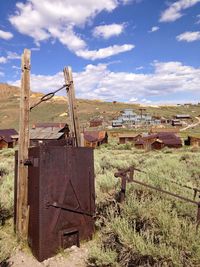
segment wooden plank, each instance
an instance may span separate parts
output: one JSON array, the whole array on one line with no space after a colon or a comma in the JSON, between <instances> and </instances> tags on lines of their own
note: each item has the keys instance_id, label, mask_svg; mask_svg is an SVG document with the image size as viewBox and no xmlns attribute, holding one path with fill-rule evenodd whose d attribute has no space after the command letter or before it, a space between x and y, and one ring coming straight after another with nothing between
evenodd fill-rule
<instances>
[{"instance_id":1,"label":"wooden plank","mask_svg":"<svg viewBox=\"0 0 200 267\"><path fill-rule=\"evenodd\" d=\"M21 81L20 109L20 115L19 136L19 140L18 163L18 170L17 193L16 226L16 230L19 237L23 239L26 239L28 231L28 225L29 209L27 200L28 194L28 166L24 166L25 159L28 159L29 135L29 113L30 105L29 101L30 97L30 56L31 54L29 49L25 49L22 58L22 62L21 66L22 70Z\"/></svg>"},{"instance_id":2,"label":"wooden plank","mask_svg":"<svg viewBox=\"0 0 200 267\"><path fill-rule=\"evenodd\" d=\"M70 120L70 125L72 136L76 137L75 138L75 146L79 147L81 145L81 141L79 124L77 112L77 105L75 97L75 92L73 80L72 71L71 67L65 67L63 71L64 72L64 76L65 82L69 87L67 88L68 104Z\"/></svg>"}]
</instances>

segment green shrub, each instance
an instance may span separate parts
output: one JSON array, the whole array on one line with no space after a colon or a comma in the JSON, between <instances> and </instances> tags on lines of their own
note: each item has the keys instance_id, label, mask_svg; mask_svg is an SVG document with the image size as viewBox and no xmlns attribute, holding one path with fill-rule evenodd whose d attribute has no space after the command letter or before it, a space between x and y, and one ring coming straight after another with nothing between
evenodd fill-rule
<instances>
[{"instance_id":1,"label":"green shrub","mask_svg":"<svg viewBox=\"0 0 200 267\"><path fill-rule=\"evenodd\" d=\"M0 150L0 155L6 158L7 157L11 157L12 156L13 157L15 153L15 150L11 148L7 148L9 149L4 149Z\"/></svg>"},{"instance_id":2,"label":"green shrub","mask_svg":"<svg viewBox=\"0 0 200 267\"><path fill-rule=\"evenodd\" d=\"M87 265L90 267L94 267L92 266L99 267L115 267L119 266L117 263L117 254L115 251L108 249L104 249L97 245L93 245L91 248L90 252L89 252Z\"/></svg>"},{"instance_id":3,"label":"green shrub","mask_svg":"<svg viewBox=\"0 0 200 267\"><path fill-rule=\"evenodd\" d=\"M3 265L1 265L1 262L5 261L9 257L12 252L17 246L17 241L14 233L13 220L14 219L9 219L11 220L6 221L5 225L1 226L0 226L0 266L5 266Z\"/></svg>"},{"instance_id":4,"label":"green shrub","mask_svg":"<svg viewBox=\"0 0 200 267\"><path fill-rule=\"evenodd\" d=\"M129 142L130 143L123 144L119 144L117 147L118 150L131 150L133 145Z\"/></svg>"},{"instance_id":5,"label":"green shrub","mask_svg":"<svg viewBox=\"0 0 200 267\"><path fill-rule=\"evenodd\" d=\"M5 163L6 162L1 162L0 165L0 177L5 176L3 175L8 175L9 173L9 167L7 162Z\"/></svg>"},{"instance_id":6,"label":"green shrub","mask_svg":"<svg viewBox=\"0 0 200 267\"><path fill-rule=\"evenodd\" d=\"M98 166L96 176L97 212L100 216L96 218L99 231L100 239L94 241L98 247L97 252L92 254L92 258L93 266L101 266L104 256L102 252L107 251L112 252L116 255L115 260L121 267L134 266L199 266L200 258L200 230L196 231L196 219L197 207L193 205L170 196L134 183L127 183L126 200L123 204L117 205L115 201L115 193L120 191L120 179L112 178L117 168L127 167L133 164L146 172L135 172L135 179L139 180L174 193L176 193L190 199L193 199L193 191L180 186L170 181L173 181L193 187L200 187L200 172L199 167L200 151L193 152L189 149L178 149L180 150L166 149L163 151L153 151L145 152L134 148L130 151L124 150L103 148L95 152L95 161Z\"/></svg>"},{"instance_id":7,"label":"green shrub","mask_svg":"<svg viewBox=\"0 0 200 267\"><path fill-rule=\"evenodd\" d=\"M0 151L0 170L3 174L0 179L0 263L10 256L11 251L16 247L16 241L15 236L13 230L13 219L12 217L9 221L8 219L13 216L13 208L14 186L14 151L13 149L9 149L7 150L5 149Z\"/></svg>"},{"instance_id":8,"label":"green shrub","mask_svg":"<svg viewBox=\"0 0 200 267\"><path fill-rule=\"evenodd\" d=\"M4 209L8 210L9 214L12 214L13 212L14 193L14 181L13 174L9 174L9 175L4 176L0 185L0 204Z\"/></svg>"}]
</instances>

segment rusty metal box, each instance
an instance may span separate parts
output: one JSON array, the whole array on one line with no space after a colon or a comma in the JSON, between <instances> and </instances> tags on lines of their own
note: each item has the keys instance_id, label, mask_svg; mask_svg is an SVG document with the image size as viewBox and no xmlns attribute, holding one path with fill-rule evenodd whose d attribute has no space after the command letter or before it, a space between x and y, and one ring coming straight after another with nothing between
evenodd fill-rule
<instances>
[{"instance_id":1,"label":"rusty metal box","mask_svg":"<svg viewBox=\"0 0 200 267\"><path fill-rule=\"evenodd\" d=\"M94 181L94 167L93 150L90 148L79 148L56 145L43 145L36 147L29 148L28 193L28 203L30 207L28 237L28 241L34 255L40 262L52 256L58 252L60 248L66 248L73 245L79 246L80 240L91 239L94 229L95 196Z\"/></svg>"}]
</instances>

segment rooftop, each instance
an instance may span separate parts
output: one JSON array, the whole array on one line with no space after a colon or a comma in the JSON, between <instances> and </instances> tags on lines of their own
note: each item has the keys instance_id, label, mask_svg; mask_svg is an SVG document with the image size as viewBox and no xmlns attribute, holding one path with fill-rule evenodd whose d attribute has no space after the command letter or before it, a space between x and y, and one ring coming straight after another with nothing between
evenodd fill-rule
<instances>
[{"instance_id":1,"label":"rooftop","mask_svg":"<svg viewBox=\"0 0 200 267\"><path fill-rule=\"evenodd\" d=\"M58 128L47 127L49 128L45 127L47 128L39 128L31 129L30 132L30 139L35 140L43 139L46 140L56 140L60 138L60 137L64 135L65 134L61 132L60 134L59 130L60 132L60 128L56 127Z\"/></svg>"},{"instance_id":2,"label":"rooftop","mask_svg":"<svg viewBox=\"0 0 200 267\"><path fill-rule=\"evenodd\" d=\"M12 142L14 137L12 136L17 136L18 134L18 132L14 129L2 129L1 131L0 129L0 134L1 140L5 140L7 143Z\"/></svg>"}]
</instances>

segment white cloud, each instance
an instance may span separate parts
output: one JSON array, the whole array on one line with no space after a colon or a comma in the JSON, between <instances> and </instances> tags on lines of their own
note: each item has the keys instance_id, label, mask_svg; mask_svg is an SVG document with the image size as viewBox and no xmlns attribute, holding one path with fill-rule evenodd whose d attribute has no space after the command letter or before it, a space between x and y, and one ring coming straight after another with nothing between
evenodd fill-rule
<instances>
[{"instance_id":1,"label":"white cloud","mask_svg":"<svg viewBox=\"0 0 200 267\"><path fill-rule=\"evenodd\" d=\"M5 64L7 62L7 58L2 56L0 58L0 63Z\"/></svg>"},{"instance_id":2,"label":"white cloud","mask_svg":"<svg viewBox=\"0 0 200 267\"><path fill-rule=\"evenodd\" d=\"M78 56L83 56L85 58L103 58L92 55L97 52L99 54L104 50L108 51L110 47L103 48L96 51L94 50L89 50L86 43L75 31L75 27L84 27L89 22L98 14L103 11L112 12L116 7L120 5L121 1L117 0L103 0L99 1L87 0L59 0L55 1L47 0L40 1L36 0L30 0L25 3L20 2L15 5L17 9L15 14L10 16L9 20L14 27L21 33L32 37L37 45L39 46L41 41L47 40L51 38L59 41ZM86 54L90 54L90 56L85 56ZM116 54L116 51L112 54Z\"/></svg>"},{"instance_id":3,"label":"white cloud","mask_svg":"<svg viewBox=\"0 0 200 267\"><path fill-rule=\"evenodd\" d=\"M7 51L6 54L8 55L4 56L1 56L0 59L0 65L1 63L4 64L12 60L21 59L21 56L19 55L15 52Z\"/></svg>"},{"instance_id":4,"label":"white cloud","mask_svg":"<svg viewBox=\"0 0 200 267\"><path fill-rule=\"evenodd\" d=\"M32 51L40 51L40 47L34 47L29 49Z\"/></svg>"},{"instance_id":5,"label":"white cloud","mask_svg":"<svg viewBox=\"0 0 200 267\"><path fill-rule=\"evenodd\" d=\"M182 41L191 42L200 40L200 31L196 31L198 32L185 32L177 36L176 38L178 41Z\"/></svg>"},{"instance_id":6,"label":"white cloud","mask_svg":"<svg viewBox=\"0 0 200 267\"><path fill-rule=\"evenodd\" d=\"M75 52L86 48L86 43L78 36L75 33L72 26L69 26L65 29L60 29L56 27L52 26L53 27L49 28L49 31L54 38L58 38L60 42L68 47L71 51L75 51Z\"/></svg>"},{"instance_id":7,"label":"white cloud","mask_svg":"<svg viewBox=\"0 0 200 267\"><path fill-rule=\"evenodd\" d=\"M183 15L182 11L186 9L191 7L200 2L200 0L179 0L169 5L169 7L162 13L160 18L160 22L171 22L175 21L183 16Z\"/></svg>"},{"instance_id":8,"label":"white cloud","mask_svg":"<svg viewBox=\"0 0 200 267\"><path fill-rule=\"evenodd\" d=\"M11 32L7 32L2 30L0 30L0 38L7 40L11 40L9 39L13 38L13 34Z\"/></svg>"},{"instance_id":9,"label":"white cloud","mask_svg":"<svg viewBox=\"0 0 200 267\"><path fill-rule=\"evenodd\" d=\"M133 96L130 100L129 98L129 102L134 102L138 101L138 98L134 97Z\"/></svg>"},{"instance_id":10,"label":"white cloud","mask_svg":"<svg viewBox=\"0 0 200 267\"><path fill-rule=\"evenodd\" d=\"M21 56L19 55L15 52L8 51L7 54L7 59L12 60L17 59L21 59Z\"/></svg>"},{"instance_id":11,"label":"white cloud","mask_svg":"<svg viewBox=\"0 0 200 267\"><path fill-rule=\"evenodd\" d=\"M17 70L21 70L22 69L18 66L13 65L12 68Z\"/></svg>"},{"instance_id":12,"label":"white cloud","mask_svg":"<svg viewBox=\"0 0 200 267\"><path fill-rule=\"evenodd\" d=\"M102 48L98 50L89 50L86 43L79 35L75 33L75 27L84 27L86 23L96 16L99 13L104 10L111 13L119 4L119 1L115 0L103 0L99 1L83 0L60 0L56 1L44 0L40 3L36 0L30 0L26 3L16 3L17 11L15 15L10 16L9 20L17 30L23 34L29 35L34 39L36 44L39 45L41 41L47 40L51 38L59 40L64 45L78 56L89 59L105 58L106 53L109 56L117 54L117 46L110 47ZM119 53L127 51L127 45L123 45L121 49L118 48ZM115 51L108 52L112 49Z\"/></svg>"},{"instance_id":13,"label":"white cloud","mask_svg":"<svg viewBox=\"0 0 200 267\"><path fill-rule=\"evenodd\" d=\"M125 24L118 24L112 23L114 24L107 25L103 25L95 27L93 31L93 35L96 37L104 37L102 38L107 39L113 36L117 36L121 34L124 30L125 26Z\"/></svg>"},{"instance_id":14,"label":"white cloud","mask_svg":"<svg viewBox=\"0 0 200 267\"><path fill-rule=\"evenodd\" d=\"M160 28L157 26L153 26L149 32L150 33L158 31Z\"/></svg>"},{"instance_id":15,"label":"white cloud","mask_svg":"<svg viewBox=\"0 0 200 267\"><path fill-rule=\"evenodd\" d=\"M4 77L5 75L5 73L1 71L0 72L0 77Z\"/></svg>"},{"instance_id":16,"label":"white cloud","mask_svg":"<svg viewBox=\"0 0 200 267\"><path fill-rule=\"evenodd\" d=\"M22 57L20 56L16 53L15 52L7 51L7 56L5 57L6 56L1 56L0 59L0 63L4 64L8 62L10 60L19 59Z\"/></svg>"},{"instance_id":17,"label":"white cloud","mask_svg":"<svg viewBox=\"0 0 200 267\"><path fill-rule=\"evenodd\" d=\"M135 46L133 45L127 44L123 44L125 45L117 45L111 46L104 48L102 48L98 50L81 50L77 51L77 55L82 57L83 58L93 60L106 58L120 53L125 52L132 50Z\"/></svg>"},{"instance_id":18,"label":"white cloud","mask_svg":"<svg viewBox=\"0 0 200 267\"><path fill-rule=\"evenodd\" d=\"M77 98L94 99L100 99L112 101L114 99L118 101L132 101L137 98L139 102L147 102L152 97L159 97L163 99L170 95L179 93L180 97L189 92L194 95L194 93L199 93L200 75L200 68L196 68L184 65L180 62L153 62L154 72L150 74L146 74L130 72L113 72L109 70L109 66L105 64L91 65L87 65L83 71L74 73L74 80ZM50 92L64 83L62 71L52 76L38 75L31 75L31 89L34 91ZM21 81L18 81L12 84L19 85Z\"/></svg>"},{"instance_id":19,"label":"white cloud","mask_svg":"<svg viewBox=\"0 0 200 267\"><path fill-rule=\"evenodd\" d=\"M141 70L145 68L143 66L139 66L134 69L139 70Z\"/></svg>"},{"instance_id":20,"label":"white cloud","mask_svg":"<svg viewBox=\"0 0 200 267\"><path fill-rule=\"evenodd\" d=\"M152 101L145 98L144 98L140 101L145 104L149 104L153 102Z\"/></svg>"},{"instance_id":21,"label":"white cloud","mask_svg":"<svg viewBox=\"0 0 200 267\"><path fill-rule=\"evenodd\" d=\"M126 5L127 4L135 3L139 3L143 1L144 0L121 0L122 4Z\"/></svg>"}]
</instances>

